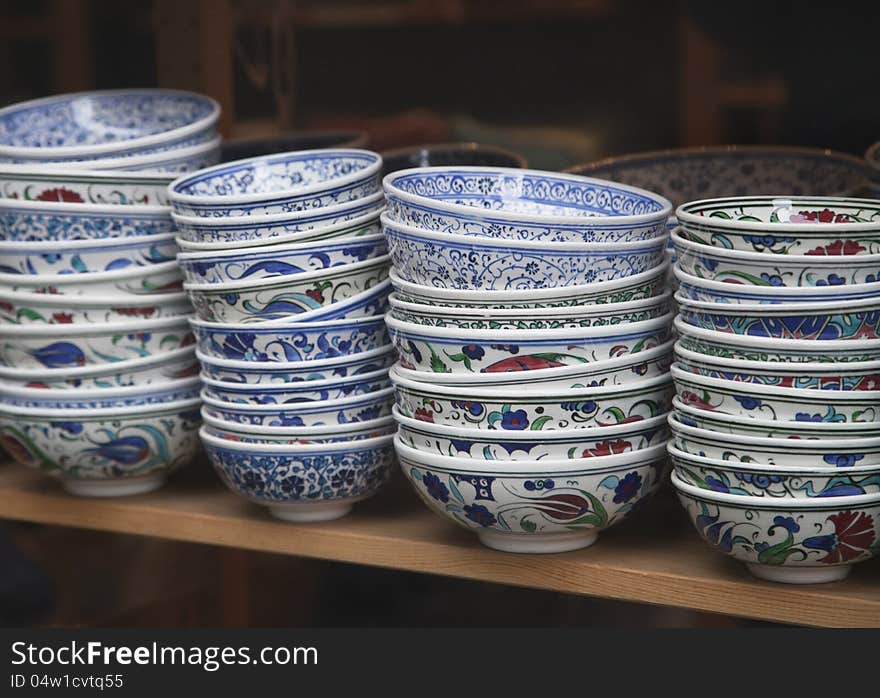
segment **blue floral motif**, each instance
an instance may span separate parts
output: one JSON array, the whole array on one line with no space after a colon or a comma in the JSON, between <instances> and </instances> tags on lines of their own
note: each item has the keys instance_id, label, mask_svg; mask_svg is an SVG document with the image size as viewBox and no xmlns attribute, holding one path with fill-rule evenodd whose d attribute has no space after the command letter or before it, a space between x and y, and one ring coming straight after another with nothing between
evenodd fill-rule
<instances>
[{"instance_id":1,"label":"blue floral motif","mask_svg":"<svg viewBox=\"0 0 880 698\"><path fill-rule=\"evenodd\" d=\"M523 430L527 429L530 423L526 411L522 409L515 410L508 410L502 414L501 427L506 430Z\"/></svg>"},{"instance_id":2,"label":"blue floral motif","mask_svg":"<svg viewBox=\"0 0 880 698\"><path fill-rule=\"evenodd\" d=\"M469 344L471 345L466 345L461 348L461 351L464 355L473 360L480 360L485 354L485 350L481 346L473 344Z\"/></svg>"},{"instance_id":3,"label":"blue floral motif","mask_svg":"<svg viewBox=\"0 0 880 698\"><path fill-rule=\"evenodd\" d=\"M451 400L451 407L464 410L474 417L477 417L484 413L485 409L481 403L468 400Z\"/></svg>"},{"instance_id":4,"label":"blue floral motif","mask_svg":"<svg viewBox=\"0 0 880 698\"><path fill-rule=\"evenodd\" d=\"M782 527L792 534L796 533L800 531L800 526L792 517L778 516L773 517L773 523L774 527Z\"/></svg>"},{"instance_id":5,"label":"blue floral motif","mask_svg":"<svg viewBox=\"0 0 880 698\"><path fill-rule=\"evenodd\" d=\"M734 398L737 402L741 404L744 409L749 410L754 410L762 405L762 401L759 399L752 396L745 395L737 396L735 394Z\"/></svg>"},{"instance_id":6,"label":"blue floral motif","mask_svg":"<svg viewBox=\"0 0 880 698\"><path fill-rule=\"evenodd\" d=\"M828 454L823 457L824 462L832 466L840 468L852 467L856 465L858 461L863 460L864 456L863 454L853 453L845 454Z\"/></svg>"},{"instance_id":7,"label":"blue floral motif","mask_svg":"<svg viewBox=\"0 0 880 698\"><path fill-rule=\"evenodd\" d=\"M497 521L496 517L483 505L473 504L463 506L465 517L482 527L489 527L494 525Z\"/></svg>"},{"instance_id":8,"label":"blue floral motif","mask_svg":"<svg viewBox=\"0 0 880 698\"><path fill-rule=\"evenodd\" d=\"M835 273L830 273L826 279L818 279L815 284L817 286L837 286L846 284L846 280L842 277Z\"/></svg>"},{"instance_id":9,"label":"blue floral motif","mask_svg":"<svg viewBox=\"0 0 880 698\"><path fill-rule=\"evenodd\" d=\"M781 287L785 285L783 278L779 275L775 274L770 274L765 272L760 275L761 280L765 282L768 285L777 287Z\"/></svg>"},{"instance_id":10,"label":"blue floral motif","mask_svg":"<svg viewBox=\"0 0 880 698\"><path fill-rule=\"evenodd\" d=\"M427 472L422 476L422 481L428 494L436 500L445 503L449 501L449 491L446 485L433 473Z\"/></svg>"},{"instance_id":11,"label":"blue floral motif","mask_svg":"<svg viewBox=\"0 0 880 698\"><path fill-rule=\"evenodd\" d=\"M642 484L642 477L636 472L631 472L622 478L615 488L615 493L613 498L613 502L618 504L625 503L629 501L638 494Z\"/></svg>"},{"instance_id":12,"label":"blue floral motif","mask_svg":"<svg viewBox=\"0 0 880 698\"><path fill-rule=\"evenodd\" d=\"M768 489L774 484L782 483L786 477L776 474L749 473L737 472L736 476L738 480L754 486L759 489Z\"/></svg>"}]
</instances>

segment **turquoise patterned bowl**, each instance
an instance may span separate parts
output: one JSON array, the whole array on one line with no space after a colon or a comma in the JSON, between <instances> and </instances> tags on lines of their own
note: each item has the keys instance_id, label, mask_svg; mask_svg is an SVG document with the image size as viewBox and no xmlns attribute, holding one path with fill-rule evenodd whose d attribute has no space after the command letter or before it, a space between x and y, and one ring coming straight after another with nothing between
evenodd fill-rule
<instances>
[{"instance_id":1,"label":"turquoise patterned bowl","mask_svg":"<svg viewBox=\"0 0 880 698\"><path fill-rule=\"evenodd\" d=\"M869 559L876 554L880 537L880 493L826 498L822 497L784 498L755 497L713 492L688 484L673 472L672 482L684 507L701 537L715 549L745 563L752 575L769 581L797 584L823 583L841 580L847 576L853 564Z\"/></svg>"},{"instance_id":2,"label":"turquoise patterned bowl","mask_svg":"<svg viewBox=\"0 0 880 698\"><path fill-rule=\"evenodd\" d=\"M600 532L618 523L643 507L664 480L667 469L666 446L662 444L630 453L582 459L552 460L485 460L431 454L408 446L397 436L394 443L401 469L420 497L432 511L477 535L481 543L496 550L523 553L553 553L575 550L594 544Z\"/></svg>"}]
</instances>

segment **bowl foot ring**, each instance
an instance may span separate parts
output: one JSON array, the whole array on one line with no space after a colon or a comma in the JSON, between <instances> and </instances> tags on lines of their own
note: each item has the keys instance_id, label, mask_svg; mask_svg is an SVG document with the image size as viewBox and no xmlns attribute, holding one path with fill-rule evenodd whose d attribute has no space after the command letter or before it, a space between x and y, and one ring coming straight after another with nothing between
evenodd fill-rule
<instances>
[{"instance_id":1,"label":"bowl foot ring","mask_svg":"<svg viewBox=\"0 0 880 698\"><path fill-rule=\"evenodd\" d=\"M166 476L163 472L144 476L136 477L100 480L62 479L61 483L65 490L71 494L83 497L98 497L107 498L131 496L149 493L158 489L165 483Z\"/></svg>"},{"instance_id":2,"label":"bowl foot ring","mask_svg":"<svg viewBox=\"0 0 880 698\"><path fill-rule=\"evenodd\" d=\"M518 534L504 533L488 530L477 531L478 538L483 545L496 550L506 552L535 554L567 552L587 547L593 544L598 537L598 531L575 531L562 533L540 534Z\"/></svg>"},{"instance_id":3,"label":"bowl foot ring","mask_svg":"<svg viewBox=\"0 0 880 698\"><path fill-rule=\"evenodd\" d=\"M821 567L778 566L752 563L746 566L755 577L768 581L792 584L815 584L839 581L847 577L852 565L840 565Z\"/></svg>"},{"instance_id":4,"label":"bowl foot ring","mask_svg":"<svg viewBox=\"0 0 880 698\"><path fill-rule=\"evenodd\" d=\"M348 501L328 502L306 502L272 505L268 507L270 514L277 519L290 522L302 523L328 521L344 517L352 511L353 503Z\"/></svg>"}]
</instances>

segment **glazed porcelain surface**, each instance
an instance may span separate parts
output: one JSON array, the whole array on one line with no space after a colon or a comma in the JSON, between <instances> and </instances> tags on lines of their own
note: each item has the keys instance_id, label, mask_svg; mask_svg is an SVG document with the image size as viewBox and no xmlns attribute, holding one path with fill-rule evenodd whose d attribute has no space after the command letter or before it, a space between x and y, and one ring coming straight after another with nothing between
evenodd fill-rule
<instances>
[{"instance_id":1,"label":"glazed porcelain surface","mask_svg":"<svg viewBox=\"0 0 880 698\"><path fill-rule=\"evenodd\" d=\"M4 292L80 296L116 296L121 304L126 303L125 295L136 296L153 296L157 294L172 293L181 291L182 276L176 262L172 261L86 274L18 274L0 273L0 287ZM156 297L150 299L155 303Z\"/></svg>"},{"instance_id":2,"label":"glazed porcelain surface","mask_svg":"<svg viewBox=\"0 0 880 698\"><path fill-rule=\"evenodd\" d=\"M204 395L219 401L247 405L283 405L307 402L338 400L357 395L362 395L390 388L387 368L347 377L302 381L286 383L238 384L214 380L206 376L201 377L205 387Z\"/></svg>"},{"instance_id":3,"label":"glazed porcelain surface","mask_svg":"<svg viewBox=\"0 0 880 698\"><path fill-rule=\"evenodd\" d=\"M203 413L203 425L204 433L226 440L246 443L299 445L331 443L366 439L393 434L397 428L393 417L388 416L362 422L324 427L258 427L251 425L244 426L238 423L217 419Z\"/></svg>"},{"instance_id":4,"label":"glazed porcelain surface","mask_svg":"<svg viewBox=\"0 0 880 698\"><path fill-rule=\"evenodd\" d=\"M173 179L171 175L118 173L96 170L74 169L35 165L7 165L0 166L0 197L25 201L33 201L106 205L153 205L168 206L167 186Z\"/></svg>"},{"instance_id":5,"label":"glazed porcelain surface","mask_svg":"<svg viewBox=\"0 0 880 698\"><path fill-rule=\"evenodd\" d=\"M0 291L0 322L12 324L39 324L114 323L139 318L145 319L186 315L192 313L192 306L184 293L163 293L156 296L131 294L115 296L111 295L79 295L59 294L57 288L50 285L34 292Z\"/></svg>"}]
</instances>

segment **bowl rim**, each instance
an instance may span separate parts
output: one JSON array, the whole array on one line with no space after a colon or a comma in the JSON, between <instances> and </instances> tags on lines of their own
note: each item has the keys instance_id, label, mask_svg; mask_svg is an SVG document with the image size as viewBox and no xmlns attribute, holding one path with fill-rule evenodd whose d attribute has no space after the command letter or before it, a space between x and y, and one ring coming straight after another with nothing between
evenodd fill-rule
<instances>
[{"instance_id":1,"label":"bowl rim","mask_svg":"<svg viewBox=\"0 0 880 698\"><path fill-rule=\"evenodd\" d=\"M676 340L674 348L677 361L683 359L688 362L701 363L744 371L755 370L800 375L815 373L861 373L868 374L872 371L880 371L880 358L868 361L848 362L800 362L796 363L780 362L768 362L730 357L718 357L694 351L680 345L680 340Z\"/></svg>"},{"instance_id":2,"label":"bowl rim","mask_svg":"<svg viewBox=\"0 0 880 698\"><path fill-rule=\"evenodd\" d=\"M880 470L880 464L847 467L793 466L779 467L781 466L757 463L726 460L691 454L676 447L670 440L667 445L668 451L673 463L677 465L677 461L691 461L701 465L716 468L722 470L739 470L752 471L783 475L787 477L795 477L802 474L830 475L849 474L861 474Z\"/></svg>"},{"instance_id":3,"label":"bowl rim","mask_svg":"<svg viewBox=\"0 0 880 698\"><path fill-rule=\"evenodd\" d=\"M862 449L880 452L880 436L855 439L800 439L746 435L735 433L723 434L725 444L730 443L757 448L765 448L769 453L798 452L814 452L819 455L842 451L846 452ZM717 440L718 432L681 423L674 411L668 414L668 422L673 434L678 433L707 441ZM784 470L786 466L777 466Z\"/></svg>"},{"instance_id":4,"label":"bowl rim","mask_svg":"<svg viewBox=\"0 0 880 698\"><path fill-rule=\"evenodd\" d=\"M19 209L51 215L75 214L83 216L100 216L124 218L151 218L170 219L170 209L167 205L151 204L99 204L83 202L79 203L50 201L27 200L12 198L0 198L0 210L12 210ZM98 239L114 239L112 238L94 238Z\"/></svg>"},{"instance_id":5,"label":"bowl rim","mask_svg":"<svg viewBox=\"0 0 880 698\"><path fill-rule=\"evenodd\" d=\"M850 312L874 306L880 307L880 284L878 284L877 295L873 297L831 300L827 301L783 302L770 304L752 303L721 303L688 298L680 289L675 294L675 299L679 306L691 307L710 314L746 315L757 313L761 316L788 315L794 312L801 314L810 314L831 311Z\"/></svg>"},{"instance_id":6,"label":"bowl rim","mask_svg":"<svg viewBox=\"0 0 880 698\"><path fill-rule=\"evenodd\" d=\"M266 393L290 391L295 392L308 392L325 388L331 388L353 382L357 383L387 377L388 368L382 368L366 373L327 379L261 384L236 383L214 379L202 374L199 375L203 385L222 390L227 390L233 392L260 393ZM272 403L277 407L283 407L286 403ZM364 395L369 393L358 393Z\"/></svg>"},{"instance_id":7,"label":"bowl rim","mask_svg":"<svg viewBox=\"0 0 880 698\"><path fill-rule=\"evenodd\" d=\"M143 318L119 322L42 324L38 323L30 323L18 324L6 323L0 324L0 337L9 338L17 338L29 336L40 337L52 337L87 336L123 333L127 332L150 331L167 327L182 326L189 330L188 315L179 315L145 319Z\"/></svg>"},{"instance_id":8,"label":"bowl rim","mask_svg":"<svg viewBox=\"0 0 880 698\"><path fill-rule=\"evenodd\" d=\"M84 167L80 169L73 167L61 167L54 163L48 163L44 165L32 163L0 163L0 180L10 179L16 180L20 177L51 181L57 179L63 181L76 180L82 183L92 182L105 184L110 183L122 186L157 186L164 189L177 175L172 173L104 170L96 169L89 169L84 166L88 161L76 163Z\"/></svg>"},{"instance_id":9,"label":"bowl rim","mask_svg":"<svg viewBox=\"0 0 880 698\"><path fill-rule=\"evenodd\" d=\"M283 322L273 322L272 326L267 323L228 323L202 320L195 316L189 316L189 321L192 326L210 331L221 331L264 332L274 334L281 330L287 330L294 331L299 329L307 331L312 329L341 328L352 326L375 324L380 322L384 323L384 314L371 315L347 319L334 319L328 320L299 322L292 318L283 318ZM284 323L291 323L289 327Z\"/></svg>"},{"instance_id":10,"label":"bowl rim","mask_svg":"<svg viewBox=\"0 0 880 698\"><path fill-rule=\"evenodd\" d=\"M310 412L319 407L321 412L326 411L330 408L338 408L343 409L351 404L356 404L360 401L371 400L380 401L393 395L394 390L393 385L376 391L330 400L322 400L284 404L262 405L250 405L242 403L231 403L213 398L201 392L200 396L205 404L218 409L230 411L251 412L256 414L278 412Z\"/></svg>"},{"instance_id":11,"label":"bowl rim","mask_svg":"<svg viewBox=\"0 0 880 698\"><path fill-rule=\"evenodd\" d=\"M658 248L665 249L668 232L665 227L661 234L651 238L620 242L580 242L570 241L560 242L498 238L479 235L466 235L452 232L432 231L394 221L386 209L379 217L384 231L396 230L410 236L440 243L446 242L473 248L482 246L515 252L522 251L540 251L577 254L598 253L604 252L613 253L636 252L640 250L650 251Z\"/></svg>"},{"instance_id":12,"label":"bowl rim","mask_svg":"<svg viewBox=\"0 0 880 698\"><path fill-rule=\"evenodd\" d=\"M391 316L391 310L386 314L385 321L390 331L451 339L461 338L487 341L495 339L500 340L504 343L513 341L526 342L546 342L570 338L574 339L601 338L636 334L669 327L676 313L671 310L660 317L634 322L598 326L532 330L526 329L484 329L478 330L431 326L399 320Z\"/></svg>"},{"instance_id":13,"label":"bowl rim","mask_svg":"<svg viewBox=\"0 0 880 698\"><path fill-rule=\"evenodd\" d=\"M458 307L454 306L436 306L423 303L415 303L399 299L396 291L390 294L388 299L391 311L399 309L418 315L430 315L434 317L440 315L457 316L463 318L473 317L484 320L514 320L522 318L535 319L582 316L603 315L657 305L667 305L672 298L672 292L667 290L658 295L646 298L602 304L583 304L567 306L556 306L548 308L541 308L537 318L535 308L495 308L488 306Z\"/></svg>"},{"instance_id":14,"label":"bowl rim","mask_svg":"<svg viewBox=\"0 0 880 698\"><path fill-rule=\"evenodd\" d=\"M195 345L190 345L169 351L117 362L90 365L76 368L40 369L29 369L18 367L10 367L0 366L0 381L26 379L32 382L44 378L48 380L57 380L61 378L90 378L137 370L142 368L176 362L180 360L187 354L191 355L195 366ZM157 386L171 381L160 383L143 384L142 387Z\"/></svg>"},{"instance_id":15,"label":"bowl rim","mask_svg":"<svg viewBox=\"0 0 880 698\"><path fill-rule=\"evenodd\" d=\"M700 199L684 203L676 208L675 214L678 221L686 230L689 224L702 228L715 228L734 233L746 233L752 231L766 232L774 229L782 233L804 233L808 238L818 236L819 231L844 230L844 234L876 231L880 231L880 221L865 223L819 223L761 222L741 221L718 218L709 218L690 212L711 205L718 205L730 202L729 208L748 205L768 204L772 206L774 202L787 202L823 206L843 205L851 207L855 204L862 203L877 208L880 204L876 199L842 196L737 196ZM804 256L802 255L784 255L788 256Z\"/></svg>"},{"instance_id":16,"label":"bowl rim","mask_svg":"<svg viewBox=\"0 0 880 698\"><path fill-rule=\"evenodd\" d=\"M402 278L393 266L389 272L389 279L396 290L445 301L458 301L465 302L472 301L476 298L489 303L551 301L579 295L595 296L622 288L642 287L644 281L653 281L665 276L668 270L668 263L664 262L657 266L630 276L587 284L508 291L502 290L450 289L423 285L408 281Z\"/></svg>"},{"instance_id":17,"label":"bowl rim","mask_svg":"<svg viewBox=\"0 0 880 698\"><path fill-rule=\"evenodd\" d=\"M205 261L242 258L252 256L259 256L274 253L289 255L299 255L329 248L344 247L361 242L365 244L373 243L384 240L384 234L380 231L364 235L303 241L299 242L295 241L261 245L242 249L234 249L218 250L211 253L204 251L180 251L177 255L178 262Z\"/></svg>"},{"instance_id":18,"label":"bowl rim","mask_svg":"<svg viewBox=\"0 0 880 698\"><path fill-rule=\"evenodd\" d=\"M715 257L724 259L732 262L737 260L752 263L756 266L769 266L773 267L788 266L809 267L818 266L857 267L869 265L880 265L880 253L874 254L842 255L779 255L730 249L697 243L681 237L678 228L669 233L680 259L682 250L704 257ZM849 258L853 259L851 265L842 263ZM880 231L880 223L876 226Z\"/></svg>"},{"instance_id":19,"label":"bowl rim","mask_svg":"<svg viewBox=\"0 0 880 698\"><path fill-rule=\"evenodd\" d=\"M0 119L23 109L44 106L87 98L91 99L102 97L121 97L143 95L158 97L165 96L187 97L194 101L205 103L210 106L210 111L206 116L182 126L166 130L159 133L106 143L83 146L65 146L45 147L0 145L0 156L31 158L39 160L66 156L112 154L118 151L135 149L177 140L213 127L219 119L221 110L220 104L214 99L206 95L190 91L164 88L122 88L106 90L92 90L54 95L12 104L0 110Z\"/></svg>"},{"instance_id":20,"label":"bowl rim","mask_svg":"<svg viewBox=\"0 0 880 698\"><path fill-rule=\"evenodd\" d=\"M820 432L825 431L832 433L836 431L863 432L877 432L880 436L880 423L864 422L808 422L788 421L754 418L750 417L747 423L756 425L760 427L777 429L781 431L789 430L793 432L810 431ZM672 401L673 411L681 412L688 416L692 416L698 419L705 419L728 423L740 424L744 421L738 416L716 411L700 409L686 403L678 395L674 395Z\"/></svg>"},{"instance_id":21,"label":"bowl rim","mask_svg":"<svg viewBox=\"0 0 880 698\"><path fill-rule=\"evenodd\" d=\"M825 405L826 401L837 403L859 403L864 402L872 396L860 396L859 393L874 393L870 391L822 390L761 385L759 391L749 390L753 384L702 376L680 368L674 361L670 368L670 374L675 384L680 380L695 383L703 387L714 388L747 395L751 393L756 394L762 397L768 396L772 398L792 400L800 402L804 401L817 406ZM820 397L825 399L818 401Z\"/></svg>"},{"instance_id":22,"label":"bowl rim","mask_svg":"<svg viewBox=\"0 0 880 698\"><path fill-rule=\"evenodd\" d=\"M295 314L300 322L316 322L329 313L348 312L368 299L381 297L390 287L390 282L387 277L369 288L347 298L328 305L301 313ZM286 319L285 317L262 320L258 323L271 326L277 323L283 324ZM323 321L338 321L344 319L337 316Z\"/></svg>"},{"instance_id":23,"label":"bowl rim","mask_svg":"<svg viewBox=\"0 0 880 698\"><path fill-rule=\"evenodd\" d=\"M73 274L20 274L0 273L0 286L19 286L26 280L25 286L37 286L48 285L57 287L66 286L90 285L119 280L139 278L172 271L179 268L175 259L170 261L142 266L127 267L119 270ZM151 297L165 295L160 293L153 293Z\"/></svg>"},{"instance_id":24,"label":"bowl rim","mask_svg":"<svg viewBox=\"0 0 880 698\"><path fill-rule=\"evenodd\" d=\"M133 155L102 159L98 161L88 161L54 162L50 163L54 167L74 169L85 164L96 163L96 171L107 172L115 172L136 173L142 175L169 176L172 182L180 173L151 168L151 166L172 162L179 162L219 149L223 138L219 134L210 139L191 146L143 155Z\"/></svg>"},{"instance_id":25,"label":"bowl rim","mask_svg":"<svg viewBox=\"0 0 880 698\"><path fill-rule=\"evenodd\" d=\"M286 370L323 368L328 366L345 365L384 356L393 352L394 348L393 344L389 343L370 350L324 359L316 359L300 361L279 362L271 361L250 361L219 358L205 354L196 347L196 358L202 363L230 370L253 370L258 369L262 371L271 369L281 372Z\"/></svg>"},{"instance_id":26,"label":"bowl rim","mask_svg":"<svg viewBox=\"0 0 880 698\"><path fill-rule=\"evenodd\" d=\"M387 267L391 260L391 256L387 254L382 256L338 266L330 269L324 269L278 276L232 282L210 283L196 283L187 281L183 282L183 289L188 292L203 293L210 295L232 291L243 291L253 289L261 290L275 286L281 286L296 282L307 282L316 279L322 279L355 273L374 267ZM2 275L0 275L0 283L2 283Z\"/></svg>"},{"instance_id":27,"label":"bowl rim","mask_svg":"<svg viewBox=\"0 0 880 698\"><path fill-rule=\"evenodd\" d=\"M156 384L124 386L111 388L67 389L58 389L10 385L4 384L0 385L0 394L13 395L24 398L37 396L44 397L48 400L56 399L77 400L84 400L104 398L116 398L166 392L170 390L183 390L191 386L196 389L200 382L199 376L192 376Z\"/></svg>"},{"instance_id":28,"label":"bowl rim","mask_svg":"<svg viewBox=\"0 0 880 698\"><path fill-rule=\"evenodd\" d=\"M175 237L175 231L169 232L121 237L65 240L48 240L26 241L0 240L0 254L9 255L18 252L25 254L44 254L48 251L56 251L61 246L60 252L83 249L87 250L92 248L96 250L146 246L164 242L173 242Z\"/></svg>"},{"instance_id":29,"label":"bowl rim","mask_svg":"<svg viewBox=\"0 0 880 698\"><path fill-rule=\"evenodd\" d=\"M343 187L379 174L382 166L382 158L377 152L358 148L325 148L323 149L290 151L247 158L221 163L189 173L183 174L168 185L167 194L172 206L181 204L195 207L216 205L234 207L240 204L252 204L294 196L303 196ZM310 158L316 158L323 154L340 158L360 156L370 161L366 166L343 176L306 186L292 187L262 193L217 195L205 194L189 194L178 191L182 187L188 186L198 179L211 178L224 173L266 165L285 163Z\"/></svg>"},{"instance_id":30,"label":"bowl rim","mask_svg":"<svg viewBox=\"0 0 880 698\"><path fill-rule=\"evenodd\" d=\"M51 306L67 307L71 309L92 308L105 308L111 310L118 308L170 306L181 305L190 309L181 315L192 314L191 305L187 295L183 291L167 293L151 294L126 294L118 296L113 296L96 294L80 295L39 293L31 291L0 290L0 301L7 301L12 303L27 304L40 307ZM25 275L13 275L17 277Z\"/></svg>"},{"instance_id":31,"label":"bowl rim","mask_svg":"<svg viewBox=\"0 0 880 698\"><path fill-rule=\"evenodd\" d=\"M445 471L452 470L496 473L514 476L525 476L533 472L551 473L575 471L601 471L607 468L623 468L646 464L666 459L668 455L665 442L646 448L620 454L574 459L507 460L489 460L467 457L446 456L416 449L404 443L398 433L394 438L394 446L399 456L424 466L429 466Z\"/></svg>"},{"instance_id":32,"label":"bowl rim","mask_svg":"<svg viewBox=\"0 0 880 698\"><path fill-rule=\"evenodd\" d=\"M600 386L585 386L581 388L561 387L555 391L551 389L537 396L555 399L574 398L581 395L604 396L628 392L647 392L665 386L671 386L672 382L671 376L667 373L640 381L634 381L629 383ZM460 385L447 385L417 381L401 375L398 371L398 364L394 364L389 371L389 375L395 388L399 385L406 389L438 394L445 398L455 399L461 395L461 389L473 387ZM479 399L484 400L515 398L523 398L523 392L516 388L494 388L487 384L474 383L479 390ZM540 386L543 392L548 390L549 386Z\"/></svg>"},{"instance_id":33,"label":"bowl rim","mask_svg":"<svg viewBox=\"0 0 880 698\"><path fill-rule=\"evenodd\" d=\"M394 417L389 415L361 422L353 422L341 424L301 427L284 427L243 424L239 422L234 422L210 415L203 410L202 417L204 423L217 429L237 433L247 432L252 435L273 436L277 437L318 436L353 433L394 426L395 422ZM244 429L235 429L239 427Z\"/></svg>"},{"instance_id":34,"label":"bowl rim","mask_svg":"<svg viewBox=\"0 0 880 698\"><path fill-rule=\"evenodd\" d=\"M874 283L866 283L831 286L814 287L800 286L764 286L737 284L699 277L686 272L677 261L672 267L674 275L681 284L703 289L720 291L719 296L728 293L737 297L737 291L751 295L762 295L769 298L785 299L790 297L823 295L828 296L849 296L861 293L875 293L880 294L880 288L872 288L878 285Z\"/></svg>"},{"instance_id":35,"label":"bowl rim","mask_svg":"<svg viewBox=\"0 0 880 698\"><path fill-rule=\"evenodd\" d=\"M677 491L691 499L698 499L714 503L720 503L740 509L756 509L785 512L792 510L816 509L821 510L840 510L880 505L880 493L834 497L794 498L766 497L720 493L696 487L684 482L673 470L670 475L670 481Z\"/></svg>"},{"instance_id":36,"label":"bowl rim","mask_svg":"<svg viewBox=\"0 0 880 698\"><path fill-rule=\"evenodd\" d=\"M29 408L17 406L9 406L0 402L0 414L8 414L16 418L30 418L57 419L59 415L65 415L87 421L104 418L119 419L132 416L149 415L157 412L162 413L170 411L180 412L197 408L201 402L199 396L188 399L125 407L73 409L67 408ZM66 394L73 391L65 390Z\"/></svg>"},{"instance_id":37,"label":"bowl rim","mask_svg":"<svg viewBox=\"0 0 880 698\"><path fill-rule=\"evenodd\" d=\"M515 374L517 378L522 377L523 386L546 381L564 381L568 378L575 379L583 374L584 378L600 373L659 360L666 356L671 356L676 340L673 338L662 344L636 353L627 354L611 359L580 364L519 372ZM435 384L462 388L471 386L490 387L496 383L505 384L511 381L511 373L495 374L472 373L450 374L409 369L397 364L394 371L401 377L408 380L431 385ZM586 368L602 366L587 373Z\"/></svg>"},{"instance_id":38,"label":"bowl rim","mask_svg":"<svg viewBox=\"0 0 880 698\"><path fill-rule=\"evenodd\" d=\"M564 225L579 224L586 226L601 224L600 219L605 218L616 224L633 225L665 220L673 213L673 205L668 199L648 190L607 180L585 177L578 175L534 169L475 166L436 166L408 168L389 173L382 178L382 185L385 193L406 202L418 205L427 204L431 207L464 218L478 218L486 210L475 207L447 202L443 200L411 194L401 189L394 183L396 179L416 174L440 174L456 172L487 175L521 177L525 175L547 179L559 179L581 184L588 184L606 188L613 188L640 196L660 205L660 210L646 214L592 217L582 216L566 216L517 213L501 210L491 210L492 218L530 224L547 225L560 224Z\"/></svg>"},{"instance_id":39,"label":"bowl rim","mask_svg":"<svg viewBox=\"0 0 880 698\"><path fill-rule=\"evenodd\" d=\"M355 439L315 444L265 444L249 442L232 441L215 436L206 432L203 425L199 429L199 435L205 445L215 448L225 448L229 450L254 452L270 454L288 454L292 456L320 451L336 452L350 450L360 451L383 447L392 443L395 434L390 434L364 439Z\"/></svg>"}]
</instances>

